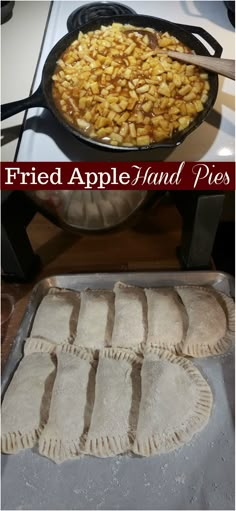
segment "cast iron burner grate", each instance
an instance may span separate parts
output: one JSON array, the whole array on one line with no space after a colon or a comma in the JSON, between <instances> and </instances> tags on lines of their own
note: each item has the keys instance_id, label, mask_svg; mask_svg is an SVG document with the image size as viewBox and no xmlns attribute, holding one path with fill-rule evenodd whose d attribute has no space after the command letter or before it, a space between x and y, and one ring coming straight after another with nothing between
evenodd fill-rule
<instances>
[{"instance_id":1,"label":"cast iron burner grate","mask_svg":"<svg viewBox=\"0 0 236 511\"><path fill-rule=\"evenodd\" d=\"M106 16L123 15L131 15L136 13L133 9L122 4L110 2L102 1L97 2L88 3L72 12L67 21L67 27L69 32L74 30L98 17Z\"/></svg>"}]
</instances>

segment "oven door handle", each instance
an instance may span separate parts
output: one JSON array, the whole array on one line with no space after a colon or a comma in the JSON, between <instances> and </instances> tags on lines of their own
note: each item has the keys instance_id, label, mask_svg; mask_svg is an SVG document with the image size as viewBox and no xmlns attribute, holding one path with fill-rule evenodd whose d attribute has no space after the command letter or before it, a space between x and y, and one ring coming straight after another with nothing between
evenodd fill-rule
<instances>
[{"instance_id":1,"label":"oven door handle","mask_svg":"<svg viewBox=\"0 0 236 511\"><path fill-rule=\"evenodd\" d=\"M214 51L215 52L211 55L214 57L221 57L223 50L222 46L221 46L215 38L204 29L201 27L188 25L176 23L179 27L185 29L183 30L189 31L193 34L196 34L201 36L211 47Z\"/></svg>"},{"instance_id":2,"label":"oven door handle","mask_svg":"<svg viewBox=\"0 0 236 511\"><path fill-rule=\"evenodd\" d=\"M47 108L47 105L43 92L41 84L38 89L30 96L27 98L13 102L7 103L1 106L1 120L7 119L8 118L20 112L30 108L37 107L42 107Z\"/></svg>"}]
</instances>

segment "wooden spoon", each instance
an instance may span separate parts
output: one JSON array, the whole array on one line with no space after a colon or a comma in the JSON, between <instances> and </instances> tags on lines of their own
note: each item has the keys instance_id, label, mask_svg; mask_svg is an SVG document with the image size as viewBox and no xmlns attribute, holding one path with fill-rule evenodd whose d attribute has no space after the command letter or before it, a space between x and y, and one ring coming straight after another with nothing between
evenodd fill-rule
<instances>
[{"instance_id":1,"label":"wooden spoon","mask_svg":"<svg viewBox=\"0 0 236 511\"><path fill-rule=\"evenodd\" d=\"M177 60L198 66L210 71L212 71L216 73L229 78L235 81L235 62L234 60L218 58L199 55L188 53L182 53L168 50L166 51L162 50L158 50L154 53L159 54L165 54Z\"/></svg>"},{"instance_id":2,"label":"wooden spoon","mask_svg":"<svg viewBox=\"0 0 236 511\"><path fill-rule=\"evenodd\" d=\"M177 60L201 67L207 70L212 71L216 73L229 78L235 80L235 60L217 58L209 56L198 55L190 53L182 53L174 51L168 50L163 50L158 48L158 40L155 33L150 32L147 30L143 29L136 28L138 29L128 29L127 32L137 32L143 35L148 35L150 48L153 50L153 54L164 54L169 56Z\"/></svg>"}]
</instances>

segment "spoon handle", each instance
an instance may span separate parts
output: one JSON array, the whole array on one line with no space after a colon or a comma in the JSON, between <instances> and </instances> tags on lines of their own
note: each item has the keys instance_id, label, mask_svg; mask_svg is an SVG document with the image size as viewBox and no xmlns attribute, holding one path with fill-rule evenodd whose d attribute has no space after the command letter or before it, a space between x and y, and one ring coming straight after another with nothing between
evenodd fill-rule
<instances>
[{"instance_id":1,"label":"spoon handle","mask_svg":"<svg viewBox=\"0 0 236 511\"><path fill-rule=\"evenodd\" d=\"M235 81L235 61L233 60L204 56L189 54L172 51L166 51L165 53L174 58L181 61L191 64L199 66L208 70L224 76L229 78Z\"/></svg>"}]
</instances>

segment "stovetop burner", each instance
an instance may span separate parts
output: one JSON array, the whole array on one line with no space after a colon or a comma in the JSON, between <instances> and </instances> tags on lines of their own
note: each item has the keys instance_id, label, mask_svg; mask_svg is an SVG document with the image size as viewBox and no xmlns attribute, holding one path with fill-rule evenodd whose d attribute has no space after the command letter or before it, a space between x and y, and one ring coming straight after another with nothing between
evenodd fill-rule
<instances>
[{"instance_id":1,"label":"stovetop burner","mask_svg":"<svg viewBox=\"0 0 236 511\"><path fill-rule=\"evenodd\" d=\"M123 15L131 15L136 13L133 9L122 4L104 1L100 1L98 2L88 3L72 12L67 21L67 27L69 32L74 30L85 24L98 17L106 16Z\"/></svg>"}]
</instances>

